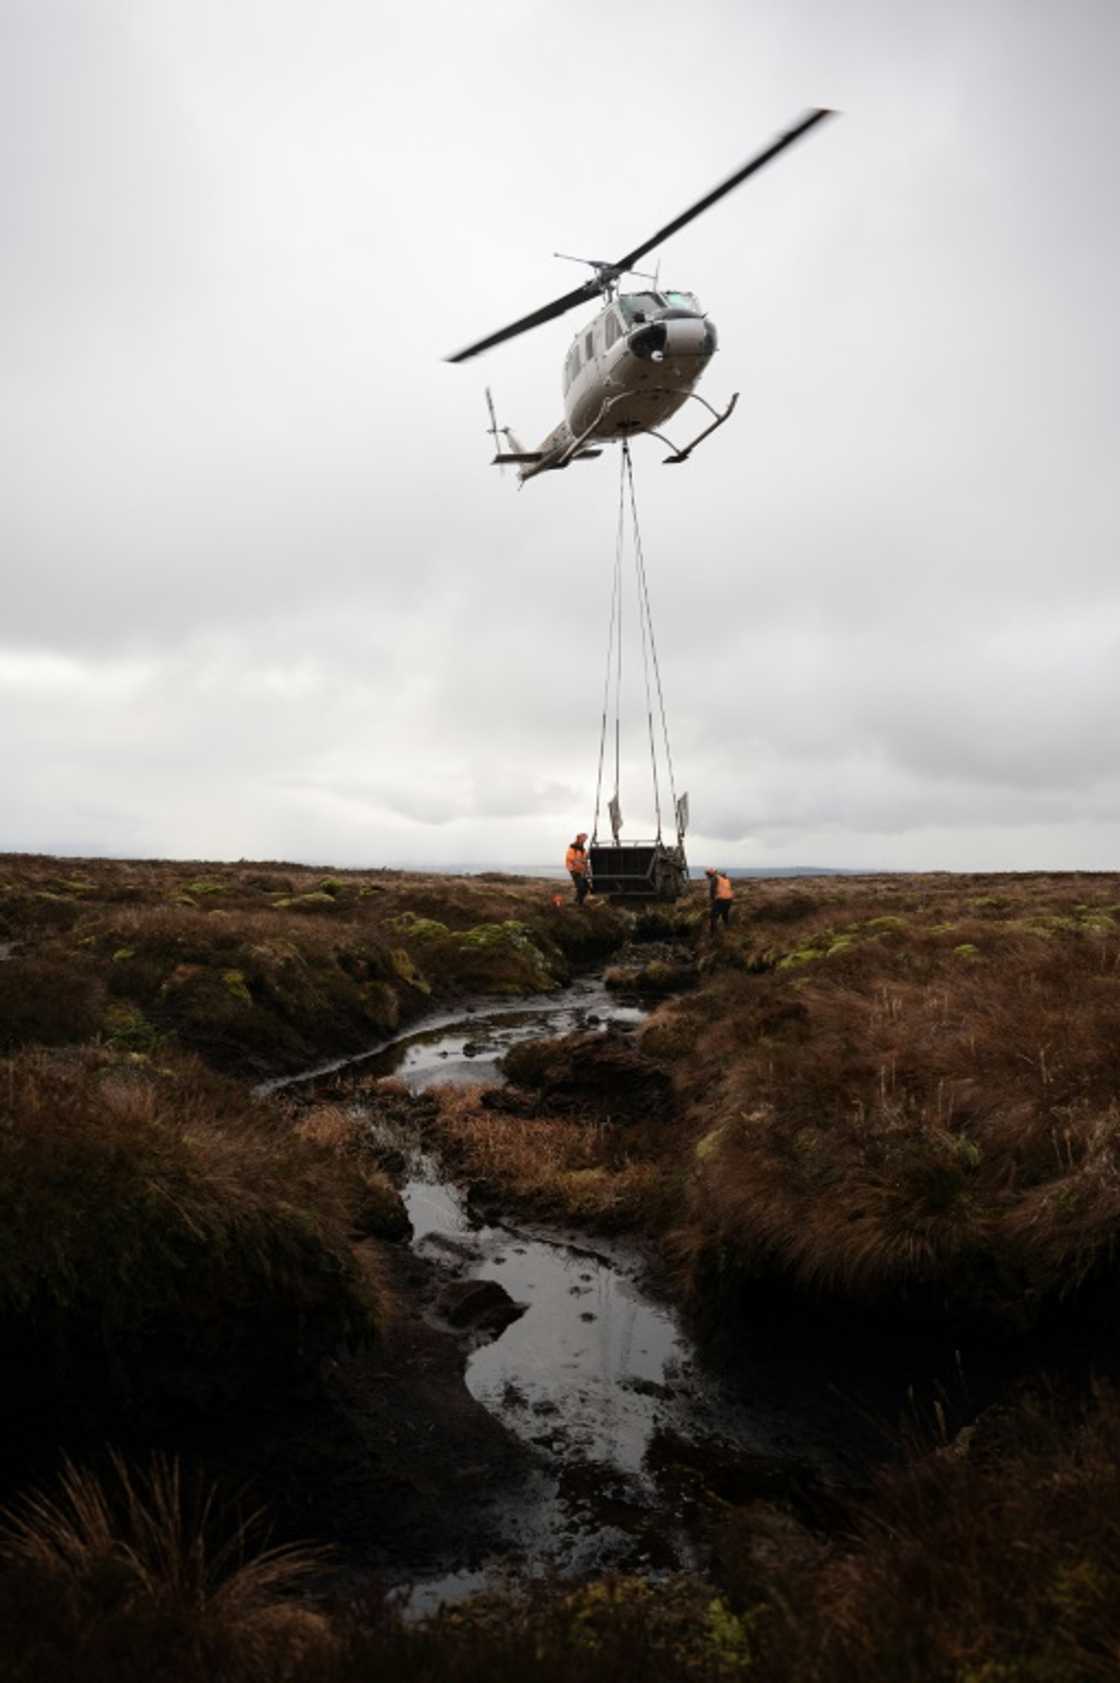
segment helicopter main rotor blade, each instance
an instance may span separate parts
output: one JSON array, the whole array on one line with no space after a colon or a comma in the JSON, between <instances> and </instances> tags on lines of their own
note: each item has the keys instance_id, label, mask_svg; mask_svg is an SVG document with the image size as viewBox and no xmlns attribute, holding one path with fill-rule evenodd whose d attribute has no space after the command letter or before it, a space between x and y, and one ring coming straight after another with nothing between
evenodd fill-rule
<instances>
[{"instance_id":1,"label":"helicopter main rotor blade","mask_svg":"<svg viewBox=\"0 0 1120 1683\"><path fill-rule=\"evenodd\" d=\"M693 220L790 146L821 121L835 114L830 108L817 108L808 112L792 127L778 136L772 143L700 200L658 231L653 236L624 255L614 266L617 274L632 269L633 264L666 239Z\"/></svg>"},{"instance_id":2,"label":"helicopter main rotor blade","mask_svg":"<svg viewBox=\"0 0 1120 1683\"><path fill-rule=\"evenodd\" d=\"M659 244L697 217L800 138L820 121L835 114L827 108L817 108L808 112L791 128L778 136L772 143L699 201L613 264L597 264L595 277L572 291L447 358L447 362L460 363L520 334L560 316L610 290L621 274L632 270L634 263Z\"/></svg>"},{"instance_id":3,"label":"helicopter main rotor blade","mask_svg":"<svg viewBox=\"0 0 1120 1683\"><path fill-rule=\"evenodd\" d=\"M580 304L595 298L601 290L597 280L588 282L515 322L450 356L444 360L453 363L460 363L534 327L554 319Z\"/></svg>"}]
</instances>

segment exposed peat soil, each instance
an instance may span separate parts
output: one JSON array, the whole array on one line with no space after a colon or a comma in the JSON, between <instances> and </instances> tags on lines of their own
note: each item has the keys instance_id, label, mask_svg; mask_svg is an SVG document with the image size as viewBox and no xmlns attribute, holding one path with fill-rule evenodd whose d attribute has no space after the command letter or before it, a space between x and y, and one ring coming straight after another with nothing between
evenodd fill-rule
<instances>
[{"instance_id":1,"label":"exposed peat soil","mask_svg":"<svg viewBox=\"0 0 1120 1683\"><path fill-rule=\"evenodd\" d=\"M465 1389L523 1452L489 1490L464 1492L469 1514L451 1512L446 1502L435 1526L411 1525L398 1562L377 1557L380 1580L407 1586L416 1612L514 1576L560 1571L704 1569L710 1529L724 1502L765 1496L815 1512L864 1479L868 1463L884 1453L881 1432L836 1384L795 1353L721 1375L708 1364L660 1285L653 1257L638 1244L520 1219L516 1212L478 1206L434 1156L421 1126L371 1116L369 1126L379 1153L395 1166L413 1229L410 1286L432 1331L454 1334L465 1356ZM512 1007L462 1007L360 1059L333 1066L335 1078L314 1080L315 1095L362 1112L362 1095L346 1078L394 1075L416 1094L445 1081L499 1086L502 1054L518 1041L598 1026L608 1033L629 1032L645 1014L639 1002L606 991L598 978L583 978L563 993Z\"/></svg>"}]
</instances>

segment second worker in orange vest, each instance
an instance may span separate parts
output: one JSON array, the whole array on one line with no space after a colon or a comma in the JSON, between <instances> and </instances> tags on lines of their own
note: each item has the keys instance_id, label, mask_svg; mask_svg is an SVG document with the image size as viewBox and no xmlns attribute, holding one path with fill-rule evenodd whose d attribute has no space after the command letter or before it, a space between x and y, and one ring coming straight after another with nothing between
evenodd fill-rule
<instances>
[{"instance_id":1,"label":"second worker in orange vest","mask_svg":"<svg viewBox=\"0 0 1120 1683\"><path fill-rule=\"evenodd\" d=\"M714 934L720 921L727 927L734 896L734 892L729 876L712 868L707 868L704 874L708 877L710 902L709 931Z\"/></svg>"},{"instance_id":2,"label":"second worker in orange vest","mask_svg":"<svg viewBox=\"0 0 1120 1683\"><path fill-rule=\"evenodd\" d=\"M582 905L590 890L586 845L587 834L581 831L568 847L565 858L565 867L568 871L573 883L577 905Z\"/></svg>"}]
</instances>

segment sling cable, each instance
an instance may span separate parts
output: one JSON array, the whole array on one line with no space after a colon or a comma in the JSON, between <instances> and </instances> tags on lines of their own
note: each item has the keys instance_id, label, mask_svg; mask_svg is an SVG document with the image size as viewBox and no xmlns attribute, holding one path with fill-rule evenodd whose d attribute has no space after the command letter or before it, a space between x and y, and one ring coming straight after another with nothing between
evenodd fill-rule
<instances>
[{"instance_id":1,"label":"sling cable","mask_svg":"<svg viewBox=\"0 0 1120 1683\"><path fill-rule=\"evenodd\" d=\"M624 439L621 448L619 499L603 700L593 834L588 858L595 892L616 899L673 901L685 891L689 877L683 842L689 819L688 793L678 799L634 483L630 444ZM627 551L633 560L634 595L638 622L656 837L652 840L623 842L621 807L624 616ZM608 728L613 722L613 791L606 805L612 840L599 842L599 829L605 771L607 767ZM676 841L665 840L662 807L663 773L667 786ZM655 728L654 695L660 730Z\"/></svg>"}]
</instances>

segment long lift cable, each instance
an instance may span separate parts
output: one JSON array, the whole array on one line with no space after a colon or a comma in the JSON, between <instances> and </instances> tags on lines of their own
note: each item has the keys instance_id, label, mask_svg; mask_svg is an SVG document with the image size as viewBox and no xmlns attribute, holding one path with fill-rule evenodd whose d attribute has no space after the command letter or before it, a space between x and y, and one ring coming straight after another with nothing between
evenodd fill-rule
<instances>
[{"instance_id":1,"label":"long lift cable","mask_svg":"<svg viewBox=\"0 0 1120 1683\"><path fill-rule=\"evenodd\" d=\"M652 693L650 677L650 645L652 638L652 624L649 619L648 593L644 589L644 565L637 514L629 440L624 440L622 446L624 479L629 492L630 508L632 523L636 592L638 601L648 735L651 761L651 772L657 829L656 838L660 844L662 836L662 827L659 780L653 718Z\"/></svg>"},{"instance_id":2,"label":"long lift cable","mask_svg":"<svg viewBox=\"0 0 1120 1683\"><path fill-rule=\"evenodd\" d=\"M624 502L620 483L620 492L606 657L593 834L593 845L598 839L598 835L612 678L614 674L616 642L617 638L619 667L621 662L621 618L623 526ZM619 698L616 689L615 716L615 779L614 790L616 801L619 794Z\"/></svg>"},{"instance_id":3,"label":"long lift cable","mask_svg":"<svg viewBox=\"0 0 1120 1683\"><path fill-rule=\"evenodd\" d=\"M639 586L641 607L648 632L671 797L673 805L673 822L677 823L678 806L673 763L666 711L648 587L648 577L646 569L634 488L633 474L628 445L624 445L624 462L628 478L634 538L636 570ZM650 723L651 751L656 799L657 779L656 756L653 751L652 717ZM660 839L660 808L658 804L658 839Z\"/></svg>"},{"instance_id":4,"label":"long lift cable","mask_svg":"<svg viewBox=\"0 0 1120 1683\"><path fill-rule=\"evenodd\" d=\"M618 607L616 620L615 675L615 711L614 724L615 746L614 804L612 815L612 838L617 842L618 836L615 824L620 807L620 779L621 765L620 752L623 661L623 619L624 597L623 560L625 545L625 517L624 482L620 474L618 521L617 525L615 563L615 585Z\"/></svg>"}]
</instances>

